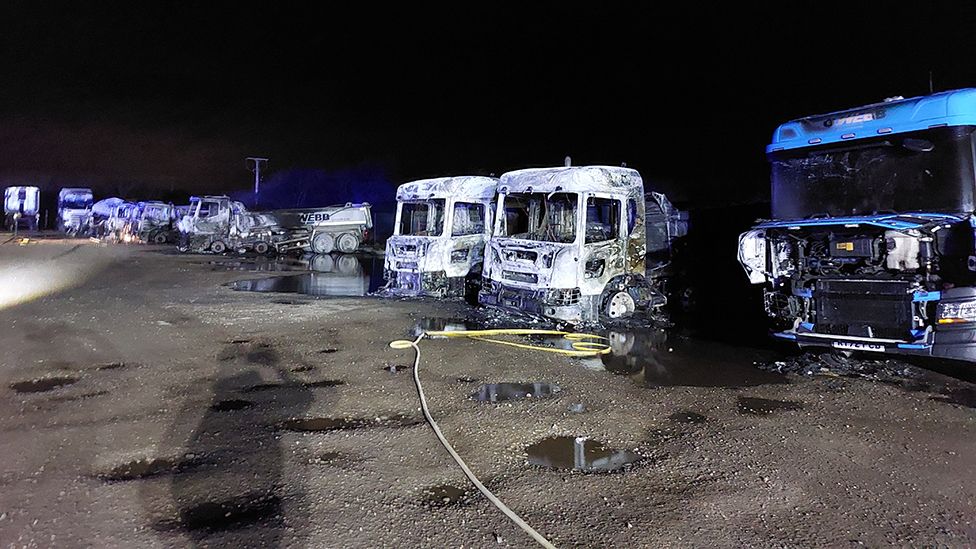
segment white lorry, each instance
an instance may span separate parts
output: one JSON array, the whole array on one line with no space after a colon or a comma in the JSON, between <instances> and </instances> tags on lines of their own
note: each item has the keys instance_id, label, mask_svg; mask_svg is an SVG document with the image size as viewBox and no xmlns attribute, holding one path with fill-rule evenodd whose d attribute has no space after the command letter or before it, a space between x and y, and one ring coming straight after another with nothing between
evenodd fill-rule
<instances>
[{"instance_id":1,"label":"white lorry","mask_svg":"<svg viewBox=\"0 0 976 549\"><path fill-rule=\"evenodd\" d=\"M667 300L658 283L647 270L646 207L643 180L636 170L623 167L599 166L582 166L516 170L502 175L499 183L494 229L485 256L479 303L528 313L574 324L629 317L637 313L648 313L666 304Z\"/></svg>"},{"instance_id":2,"label":"white lorry","mask_svg":"<svg viewBox=\"0 0 976 549\"><path fill-rule=\"evenodd\" d=\"M387 241L384 270L387 294L407 296L463 297L480 282L485 243L490 235L493 204L498 178L479 176L455 176L413 181L400 185L397 191L397 208L394 233Z\"/></svg>"},{"instance_id":3,"label":"white lorry","mask_svg":"<svg viewBox=\"0 0 976 549\"><path fill-rule=\"evenodd\" d=\"M4 201L5 225L9 230L14 231L21 227L31 231L36 231L39 227L40 191L38 187L30 186L13 186L5 188Z\"/></svg>"},{"instance_id":4,"label":"white lorry","mask_svg":"<svg viewBox=\"0 0 976 549\"><path fill-rule=\"evenodd\" d=\"M92 207L94 202L92 190L88 188L63 188L59 191L57 207L57 226L58 230L70 236L74 236L82 232L86 223L90 216Z\"/></svg>"}]
</instances>

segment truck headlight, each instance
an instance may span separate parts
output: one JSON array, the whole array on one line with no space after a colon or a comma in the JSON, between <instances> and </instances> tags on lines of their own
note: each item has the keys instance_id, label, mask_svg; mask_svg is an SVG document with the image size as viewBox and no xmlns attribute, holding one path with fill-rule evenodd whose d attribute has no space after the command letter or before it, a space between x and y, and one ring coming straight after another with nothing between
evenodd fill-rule
<instances>
[{"instance_id":1,"label":"truck headlight","mask_svg":"<svg viewBox=\"0 0 976 549\"><path fill-rule=\"evenodd\" d=\"M451 263L458 263L467 261L469 253L469 249L460 249L451 251Z\"/></svg>"},{"instance_id":2,"label":"truck headlight","mask_svg":"<svg viewBox=\"0 0 976 549\"><path fill-rule=\"evenodd\" d=\"M937 312L938 324L972 323L976 321L976 301L966 301L962 302L940 302L937 308Z\"/></svg>"},{"instance_id":3,"label":"truck headlight","mask_svg":"<svg viewBox=\"0 0 976 549\"><path fill-rule=\"evenodd\" d=\"M738 260L743 267L752 284L760 284L767 281L766 248L766 242L764 230L753 230L742 234L739 239L738 256Z\"/></svg>"}]
</instances>

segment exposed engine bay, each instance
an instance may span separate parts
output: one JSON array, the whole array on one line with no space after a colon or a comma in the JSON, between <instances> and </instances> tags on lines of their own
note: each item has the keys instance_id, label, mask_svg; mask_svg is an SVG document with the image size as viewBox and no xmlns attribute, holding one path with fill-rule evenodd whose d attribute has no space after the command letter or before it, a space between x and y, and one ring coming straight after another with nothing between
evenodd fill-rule
<instances>
[{"instance_id":1,"label":"exposed engine bay","mask_svg":"<svg viewBox=\"0 0 976 549\"><path fill-rule=\"evenodd\" d=\"M909 341L919 338L932 323L937 297L929 298L930 293L974 284L976 280L976 259L971 255L974 248L974 230L968 219L936 215L916 216L896 216L892 215L854 222L822 220L766 223L744 235L740 241L740 258L753 283L771 282L764 294L765 310L779 328L849 337L874 338Z\"/></svg>"}]
</instances>

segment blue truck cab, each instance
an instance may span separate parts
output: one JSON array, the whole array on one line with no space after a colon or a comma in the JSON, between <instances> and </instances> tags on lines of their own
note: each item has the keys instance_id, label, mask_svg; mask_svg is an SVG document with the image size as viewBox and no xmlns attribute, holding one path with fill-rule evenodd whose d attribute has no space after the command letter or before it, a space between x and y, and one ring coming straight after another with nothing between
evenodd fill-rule
<instances>
[{"instance_id":1,"label":"blue truck cab","mask_svg":"<svg viewBox=\"0 0 976 549\"><path fill-rule=\"evenodd\" d=\"M764 306L774 325L773 335L805 347L830 347L838 350L917 355L976 361L976 142L976 89L960 89L907 99L899 97L852 109L794 120L778 126L766 151L771 167L771 216L740 236L738 258L752 283L764 285Z\"/></svg>"}]
</instances>

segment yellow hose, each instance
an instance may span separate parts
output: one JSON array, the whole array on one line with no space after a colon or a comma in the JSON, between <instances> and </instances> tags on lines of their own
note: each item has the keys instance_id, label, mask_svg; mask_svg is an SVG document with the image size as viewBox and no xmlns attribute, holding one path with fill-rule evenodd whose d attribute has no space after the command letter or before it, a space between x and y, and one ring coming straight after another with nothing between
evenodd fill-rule
<instances>
[{"instance_id":1,"label":"yellow hose","mask_svg":"<svg viewBox=\"0 0 976 549\"><path fill-rule=\"evenodd\" d=\"M454 331L434 331L421 333L416 340L395 340L388 345L395 349L406 349L413 348L415 352L414 379L424 415L439 440L469 479L489 500L493 504L544 548L551 549L556 548L549 540L535 530L502 502L480 482L443 434L430 412L419 376L420 356L419 342L426 337L458 338L462 337L520 348L578 357L606 354L611 351L610 346L599 341L607 339L597 335L549 330L529 329L494 329L488 330ZM493 337L506 335L537 335L560 336L572 342L573 349L560 349L494 339Z\"/></svg>"},{"instance_id":2,"label":"yellow hose","mask_svg":"<svg viewBox=\"0 0 976 549\"><path fill-rule=\"evenodd\" d=\"M583 357L607 354L611 352L610 346L598 340L607 341L604 337L593 334L579 333L551 330L529 329L491 329L487 330L453 331L432 331L424 333L431 338L439 337L452 338L462 337L525 349L554 353L568 356ZM572 349L561 349L495 339L491 337L505 335L539 335L560 336L572 342Z\"/></svg>"}]
</instances>

